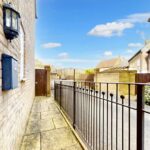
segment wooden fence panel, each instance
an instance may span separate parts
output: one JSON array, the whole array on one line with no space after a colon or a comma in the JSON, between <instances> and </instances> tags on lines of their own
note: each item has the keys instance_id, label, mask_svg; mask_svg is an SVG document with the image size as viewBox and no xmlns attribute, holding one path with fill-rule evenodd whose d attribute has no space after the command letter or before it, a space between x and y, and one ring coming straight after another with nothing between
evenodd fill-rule
<instances>
[{"instance_id":1,"label":"wooden fence panel","mask_svg":"<svg viewBox=\"0 0 150 150\"><path fill-rule=\"evenodd\" d=\"M150 73L144 73L146 74L142 73L144 74L136 74L136 83L146 83L150 82Z\"/></svg>"}]
</instances>

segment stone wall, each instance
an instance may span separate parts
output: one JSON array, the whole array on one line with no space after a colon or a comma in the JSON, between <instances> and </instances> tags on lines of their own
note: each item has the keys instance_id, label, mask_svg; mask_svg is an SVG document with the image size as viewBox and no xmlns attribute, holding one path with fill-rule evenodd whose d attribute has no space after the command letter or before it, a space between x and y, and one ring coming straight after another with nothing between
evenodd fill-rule
<instances>
[{"instance_id":1,"label":"stone wall","mask_svg":"<svg viewBox=\"0 0 150 150\"><path fill-rule=\"evenodd\" d=\"M124 83L135 82L135 77L136 71L120 70L115 71L117 70L112 71L114 70L110 71L100 72L95 75L94 81L97 82L102 82L110 83L109 86L109 93L113 93L116 94L116 84L110 84L113 83L117 83L122 82ZM118 91L120 95L127 95L128 93L128 86L125 84L119 84ZM104 83L102 84L101 85L101 91L107 91L107 85ZM135 86L131 86L131 95L135 95L136 94L135 91Z\"/></svg>"},{"instance_id":2,"label":"stone wall","mask_svg":"<svg viewBox=\"0 0 150 150\"><path fill-rule=\"evenodd\" d=\"M16 89L3 92L1 87L0 90L0 149L3 150L19 150L19 146L22 138L22 136L25 130L25 126L30 112L30 109L32 105L34 97L35 76L34 72L34 52L35 24L35 1L33 0L0 0L0 59L3 52L12 56L18 60L18 65L20 65L20 41L18 36L18 38L11 41L7 41L4 35L3 28L3 17L2 6L3 2L12 2L12 5L13 3L15 9L20 12L21 16L21 23L23 27L25 34L25 78L26 78L25 82L21 82L19 76L18 79L19 85ZM1 62L0 65L0 85L2 88L2 73ZM18 75L20 73L20 69L19 71Z\"/></svg>"}]
</instances>

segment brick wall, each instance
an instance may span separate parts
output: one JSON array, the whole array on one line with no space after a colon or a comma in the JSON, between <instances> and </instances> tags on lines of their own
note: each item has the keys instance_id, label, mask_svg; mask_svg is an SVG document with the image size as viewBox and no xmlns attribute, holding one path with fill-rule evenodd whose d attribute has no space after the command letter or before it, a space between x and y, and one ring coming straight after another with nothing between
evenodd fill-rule
<instances>
[{"instance_id":1,"label":"brick wall","mask_svg":"<svg viewBox=\"0 0 150 150\"><path fill-rule=\"evenodd\" d=\"M21 15L21 20L25 33L25 75L26 81L24 82L20 82L18 76L19 86L18 84L19 87L13 90L3 92L1 88L0 89L0 149L3 150L17 150L19 149L19 145L21 141L23 133L24 133L25 127L31 107L33 102L34 96L34 82L35 78L34 71L34 38L35 26L34 28L35 22L35 1L33 0L0 0L0 59L3 52L12 56L18 60L18 65L20 65L20 45L19 38L12 40L12 42L7 41L4 35L3 30L3 19L2 6L3 2L7 1L8 2L12 2L15 8L15 9L19 11ZM1 62L0 65L0 87L2 84L2 73Z\"/></svg>"}]
</instances>

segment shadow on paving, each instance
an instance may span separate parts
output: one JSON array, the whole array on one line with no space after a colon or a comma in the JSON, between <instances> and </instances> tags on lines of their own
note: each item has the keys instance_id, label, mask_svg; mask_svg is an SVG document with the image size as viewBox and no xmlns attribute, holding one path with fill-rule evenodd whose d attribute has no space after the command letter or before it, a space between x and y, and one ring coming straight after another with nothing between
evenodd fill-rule
<instances>
[{"instance_id":1,"label":"shadow on paving","mask_svg":"<svg viewBox=\"0 0 150 150\"><path fill-rule=\"evenodd\" d=\"M21 145L21 149L19 150L82 150L81 146L80 145L76 139L74 135L68 126L56 105L52 98L42 97L36 97L32 108L28 123L26 129L24 137Z\"/></svg>"}]
</instances>

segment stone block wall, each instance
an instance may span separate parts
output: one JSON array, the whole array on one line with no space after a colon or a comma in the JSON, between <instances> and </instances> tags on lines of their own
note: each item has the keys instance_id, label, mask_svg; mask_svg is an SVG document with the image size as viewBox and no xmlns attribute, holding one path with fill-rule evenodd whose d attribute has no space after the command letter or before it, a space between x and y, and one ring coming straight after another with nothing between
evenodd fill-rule
<instances>
[{"instance_id":1,"label":"stone block wall","mask_svg":"<svg viewBox=\"0 0 150 150\"><path fill-rule=\"evenodd\" d=\"M110 83L109 86L108 91L109 89L109 93L113 93L116 94L116 84L110 84L113 83L117 83L121 82L126 83L132 82L133 84L135 81L135 77L136 71L132 71L120 70L117 71L113 70L115 71L113 71L100 72L95 75L94 81L97 82L102 82ZM122 95L128 95L128 85L126 84L119 84L118 89L119 94ZM101 91L107 91L107 85L104 83L102 84L101 85ZM135 86L131 86L130 94L133 95L137 94L136 93L135 90ZM98 86L97 89L99 88Z\"/></svg>"},{"instance_id":2,"label":"stone block wall","mask_svg":"<svg viewBox=\"0 0 150 150\"><path fill-rule=\"evenodd\" d=\"M12 90L6 91L2 91L2 72L1 61L0 64L0 149L3 150L19 150L19 146L23 135L25 130L25 126L27 121L34 98L34 93L35 89L34 88L35 84L34 57L34 53L35 31L35 1L33 0L0 0L0 60L1 58L1 54L3 53L8 54L12 56L16 59L18 60L18 66L20 66L20 41L18 36L18 38L11 41L6 40L3 30L3 15L2 6L4 2L11 2L15 9L19 12L20 12L21 18L21 23L23 27L25 34L25 58L24 56L25 62L25 73L24 77L26 78L25 82L21 82L19 76L18 77L18 88ZM20 67L17 69L19 69L18 76L20 73Z\"/></svg>"}]
</instances>

